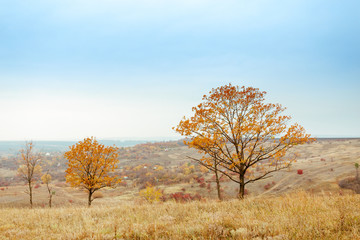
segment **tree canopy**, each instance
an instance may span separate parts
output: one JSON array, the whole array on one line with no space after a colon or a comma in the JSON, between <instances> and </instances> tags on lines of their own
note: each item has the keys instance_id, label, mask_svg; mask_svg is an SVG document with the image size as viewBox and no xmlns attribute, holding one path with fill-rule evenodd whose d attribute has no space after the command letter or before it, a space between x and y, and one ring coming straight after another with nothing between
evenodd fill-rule
<instances>
[{"instance_id":1,"label":"tree canopy","mask_svg":"<svg viewBox=\"0 0 360 240\"><path fill-rule=\"evenodd\" d=\"M81 187L87 190L89 194L88 197L88 205L90 206L93 200L92 196L94 192L102 188L115 186L122 180L112 174L116 168L119 161L118 158L118 148L104 145L99 143L95 138L91 137L92 138L86 138L72 146L70 146L70 150L63 155L68 159L68 167L66 171L66 181L74 187Z\"/></svg>"}]
</instances>

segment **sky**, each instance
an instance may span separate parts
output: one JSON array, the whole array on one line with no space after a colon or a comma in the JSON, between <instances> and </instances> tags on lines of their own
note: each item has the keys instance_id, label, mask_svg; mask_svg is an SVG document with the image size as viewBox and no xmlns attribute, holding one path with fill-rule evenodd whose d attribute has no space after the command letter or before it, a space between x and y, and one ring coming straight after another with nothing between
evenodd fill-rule
<instances>
[{"instance_id":1,"label":"sky","mask_svg":"<svg viewBox=\"0 0 360 240\"><path fill-rule=\"evenodd\" d=\"M201 102L202 96L214 88L230 83L234 85L255 87L267 92L266 98L268 102L279 103L287 108L285 114L289 115L312 135L319 137L360 137L360 1L314 0L271 1L255 0L96 0L0 0L0 140L76 140L91 136L101 139L173 139L181 137L171 129L177 125L183 116L191 116L191 108Z\"/></svg>"}]
</instances>

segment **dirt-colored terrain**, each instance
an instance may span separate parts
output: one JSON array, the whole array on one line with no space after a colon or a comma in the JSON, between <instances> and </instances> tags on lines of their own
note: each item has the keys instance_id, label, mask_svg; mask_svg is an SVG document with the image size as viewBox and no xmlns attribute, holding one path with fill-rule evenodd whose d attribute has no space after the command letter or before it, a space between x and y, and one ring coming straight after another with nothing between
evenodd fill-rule
<instances>
[{"instance_id":1,"label":"dirt-colored terrain","mask_svg":"<svg viewBox=\"0 0 360 240\"><path fill-rule=\"evenodd\" d=\"M314 193L329 192L338 193L351 191L340 189L337 184L339 180L348 177L355 176L356 173L354 165L355 161L360 163L360 139L320 139L317 142L296 147L293 150L301 154L298 159L289 169L274 173L271 178L266 179L247 185L247 189L251 196L278 195L301 189ZM159 150L154 157L144 160L127 159L122 161L122 165L158 164L166 167L167 171L172 171L190 160L185 157L197 154L194 150L189 149L185 146L179 147ZM117 205L119 202L131 200L140 201L139 196L139 189L133 186L131 180L124 180L129 185L111 189L105 189L101 191L100 198L93 201L93 205L112 204ZM86 203L86 193L80 190L72 188L60 181L54 181L53 188L56 193L53 199L54 206L78 205L82 205ZM21 185L11 186L5 187L0 185L0 206L27 206L28 202L28 197L25 192L27 186ZM189 183L180 183L168 185L158 185L157 187L164 190L164 193L178 192L185 188L187 193L198 193L207 198L216 198L215 190L211 193L207 192L205 188L199 188L197 184ZM47 193L45 185L40 184L34 191L34 201L36 206L46 206L47 202ZM235 183L227 181L222 184L227 198L234 198L238 187ZM16 174L16 171L4 168L0 168L0 173L4 176L11 176ZM211 179L211 172L205 175L205 179ZM300 176L296 171L300 169L304 171ZM265 187L268 183L269 187Z\"/></svg>"}]
</instances>

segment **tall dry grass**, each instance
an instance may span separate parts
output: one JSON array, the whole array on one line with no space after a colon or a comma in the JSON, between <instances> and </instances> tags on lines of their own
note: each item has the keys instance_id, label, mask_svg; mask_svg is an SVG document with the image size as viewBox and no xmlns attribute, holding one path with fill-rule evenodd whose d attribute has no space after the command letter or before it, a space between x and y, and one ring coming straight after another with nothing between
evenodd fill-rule
<instances>
[{"instance_id":1,"label":"tall dry grass","mask_svg":"<svg viewBox=\"0 0 360 240\"><path fill-rule=\"evenodd\" d=\"M333 196L313 196L303 192L290 195L263 199L249 198L242 201L236 200L221 202L212 201L204 202L194 202L183 204L171 202L159 204L146 204L134 206L129 203L125 203L116 207L110 207L102 206L89 208L85 207L73 207L46 209L32 209L6 208L0 209L0 235L2 239L360 239L360 199L359 195Z\"/></svg>"}]
</instances>

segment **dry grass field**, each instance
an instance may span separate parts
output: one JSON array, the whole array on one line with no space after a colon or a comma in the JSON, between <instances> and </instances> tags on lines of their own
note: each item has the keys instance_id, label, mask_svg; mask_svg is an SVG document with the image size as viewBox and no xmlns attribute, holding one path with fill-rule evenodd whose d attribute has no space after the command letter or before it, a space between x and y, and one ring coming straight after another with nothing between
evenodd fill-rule
<instances>
[{"instance_id":1,"label":"dry grass field","mask_svg":"<svg viewBox=\"0 0 360 240\"><path fill-rule=\"evenodd\" d=\"M129 202L125 202L116 206L72 207L63 207L50 209L42 208L29 209L25 208L1 208L0 231L0 239L360 239L360 195L314 195L301 191L277 197L250 197L244 200L232 200L221 202L211 200L204 202L192 202L183 204L170 202L155 204L141 204L135 206Z\"/></svg>"}]
</instances>

